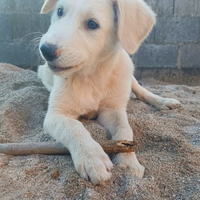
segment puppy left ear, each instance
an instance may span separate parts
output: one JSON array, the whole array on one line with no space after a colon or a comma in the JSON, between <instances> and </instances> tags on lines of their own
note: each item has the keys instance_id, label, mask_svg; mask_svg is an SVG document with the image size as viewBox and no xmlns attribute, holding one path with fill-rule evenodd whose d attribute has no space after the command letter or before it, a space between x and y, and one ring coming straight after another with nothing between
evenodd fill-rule
<instances>
[{"instance_id":1,"label":"puppy left ear","mask_svg":"<svg viewBox=\"0 0 200 200\"><path fill-rule=\"evenodd\" d=\"M119 39L124 49L130 54L134 54L137 50L144 39L147 37L156 21L155 18L155 14L146 3L142 0L116 0L116 2L118 6L118 24L119 28L118 33Z\"/></svg>"},{"instance_id":2,"label":"puppy left ear","mask_svg":"<svg viewBox=\"0 0 200 200\"><path fill-rule=\"evenodd\" d=\"M53 9L58 0L46 0L43 5L40 12L42 14L48 13L49 11Z\"/></svg>"}]
</instances>

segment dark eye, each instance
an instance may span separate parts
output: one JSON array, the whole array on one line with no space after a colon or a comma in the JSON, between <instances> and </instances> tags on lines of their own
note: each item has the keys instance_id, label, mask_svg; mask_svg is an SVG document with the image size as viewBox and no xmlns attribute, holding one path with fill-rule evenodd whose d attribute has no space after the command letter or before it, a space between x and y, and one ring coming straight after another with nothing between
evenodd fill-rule
<instances>
[{"instance_id":1,"label":"dark eye","mask_svg":"<svg viewBox=\"0 0 200 200\"><path fill-rule=\"evenodd\" d=\"M57 13L58 17L60 17L60 19L63 15L63 8L58 8Z\"/></svg>"},{"instance_id":2,"label":"dark eye","mask_svg":"<svg viewBox=\"0 0 200 200\"><path fill-rule=\"evenodd\" d=\"M89 20L87 25L89 29L92 29L93 30L98 28L99 26L95 21L91 20Z\"/></svg>"}]
</instances>

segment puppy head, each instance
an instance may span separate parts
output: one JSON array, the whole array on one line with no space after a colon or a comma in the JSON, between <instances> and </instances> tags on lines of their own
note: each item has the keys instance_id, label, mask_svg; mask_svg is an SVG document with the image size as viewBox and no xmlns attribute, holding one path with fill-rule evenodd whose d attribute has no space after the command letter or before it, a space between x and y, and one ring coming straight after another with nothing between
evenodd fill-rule
<instances>
[{"instance_id":1,"label":"puppy head","mask_svg":"<svg viewBox=\"0 0 200 200\"><path fill-rule=\"evenodd\" d=\"M50 26L48 31L42 38L40 44L40 51L42 56L48 63L51 70L56 74L65 77L75 72L80 72L83 74L91 73L99 63L105 60L116 51L122 45L127 52L131 54L137 50L141 42L146 38L155 22L154 14L148 6L141 0L72 0L46 0L42 8L41 13L46 13L53 9L53 13Z\"/></svg>"}]
</instances>

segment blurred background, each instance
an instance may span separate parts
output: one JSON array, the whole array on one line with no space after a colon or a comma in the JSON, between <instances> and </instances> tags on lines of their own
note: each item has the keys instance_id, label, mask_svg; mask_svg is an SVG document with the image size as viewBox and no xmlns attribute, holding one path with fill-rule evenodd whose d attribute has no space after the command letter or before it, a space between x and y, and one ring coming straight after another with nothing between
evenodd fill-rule
<instances>
[{"instance_id":1,"label":"blurred background","mask_svg":"<svg viewBox=\"0 0 200 200\"><path fill-rule=\"evenodd\" d=\"M196 85L200 85L200 0L145 0L157 14L157 23L149 36L141 46L136 54L131 57L136 67L135 76L139 79L153 78L159 81L178 84ZM10 63L25 69L30 69L36 71L38 66L42 61L39 54L38 47L38 38L47 31L50 23L50 14L40 15L39 13L44 0L0 0L0 62L6 63Z\"/></svg>"}]
</instances>

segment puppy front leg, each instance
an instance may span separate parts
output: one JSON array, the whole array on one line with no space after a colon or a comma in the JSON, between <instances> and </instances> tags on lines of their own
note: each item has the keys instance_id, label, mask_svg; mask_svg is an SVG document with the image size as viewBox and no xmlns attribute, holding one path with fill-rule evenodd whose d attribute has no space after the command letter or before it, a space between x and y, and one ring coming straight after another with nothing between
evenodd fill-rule
<instances>
[{"instance_id":1,"label":"puppy front leg","mask_svg":"<svg viewBox=\"0 0 200 200\"><path fill-rule=\"evenodd\" d=\"M133 139L133 133L131 128L128 122L126 110L114 110L109 109L101 112L97 120L102 125L110 132L112 136L112 140L125 140L132 141ZM133 151L133 153L119 153L114 157L113 161L114 163L119 165L122 167L129 167L132 171L133 175L142 178L144 173L144 168L139 162L137 159L136 155Z\"/></svg>"},{"instance_id":2,"label":"puppy front leg","mask_svg":"<svg viewBox=\"0 0 200 200\"><path fill-rule=\"evenodd\" d=\"M52 91L53 83L53 76L54 76L52 72L49 68L46 62L44 65L42 65L38 66L38 70L37 71L39 80L40 78L42 82L48 91L50 92Z\"/></svg>"},{"instance_id":3,"label":"puppy front leg","mask_svg":"<svg viewBox=\"0 0 200 200\"><path fill-rule=\"evenodd\" d=\"M91 182L96 185L106 180L110 179L111 175L112 162L110 160L107 155L99 144L93 140L88 131L84 127L82 123L77 120L67 117L63 115L48 112L45 118L44 125L44 129L55 139L69 149L76 169L82 178L86 179L90 179Z\"/></svg>"}]
</instances>

